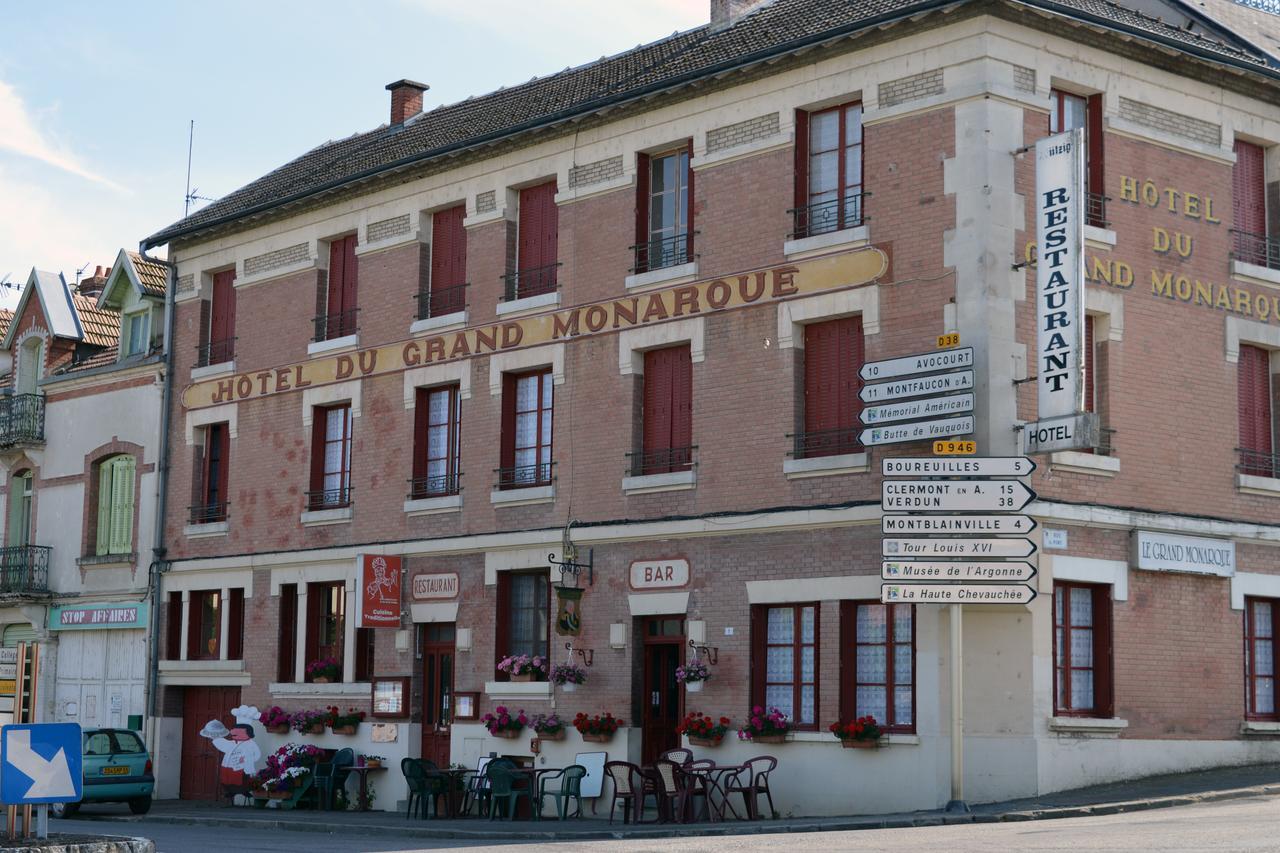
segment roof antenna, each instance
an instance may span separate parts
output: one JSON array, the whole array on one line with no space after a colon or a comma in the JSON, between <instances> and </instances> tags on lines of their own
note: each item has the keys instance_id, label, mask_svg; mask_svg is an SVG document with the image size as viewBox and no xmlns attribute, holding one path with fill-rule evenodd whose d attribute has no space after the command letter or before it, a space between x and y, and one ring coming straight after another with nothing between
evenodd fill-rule
<instances>
[{"instance_id":1,"label":"roof antenna","mask_svg":"<svg viewBox=\"0 0 1280 853\"><path fill-rule=\"evenodd\" d=\"M84 266L81 267L76 270L76 274L75 285L78 286L83 274L87 269L91 262L87 262Z\"/></svg>"},{"instance_id":2,"label":"roof antenna","mask_svg":"<svg viewBox=\"0 0 1280 853\"><path fill-rule=\"evenodd\" d=\"M15 283L10 281L11 272L9 272L0 277L0 288L15 290L20 290L22 287Z\"/></svg>"},{"instance_id":3,"label":"roof antenna","mask_svg":"<svg viewBox=\"0 0 1280 853\"><path fill-rule=\"evenodd\" d=\"M212 201L212 199L198 195L198 188L193 189L191 186L191 175L192 155L194 128L194 120L191 119L189 129L188 160L186 182L186 192L184 196L184 219L189 213L190 205L195 201Z\"/></svg>"}]
</instances>

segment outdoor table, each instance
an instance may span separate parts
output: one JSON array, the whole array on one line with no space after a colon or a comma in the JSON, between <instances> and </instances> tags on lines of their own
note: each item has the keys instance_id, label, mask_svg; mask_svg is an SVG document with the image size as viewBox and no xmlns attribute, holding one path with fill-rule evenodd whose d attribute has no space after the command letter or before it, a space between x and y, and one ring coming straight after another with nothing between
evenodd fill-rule
<instances>
[{"instance_id":1,"label":"outdoor table","mask_svg":"<svg viewBox=\"0 0 1280 853\"><path fill-rule=\"evenodd\" d=\"M368 795L368 773L384 771L388 769L386 765L375 766L356 764L342 769L359 776L359 790L357 810L362 811L369 811L371 805Z\"/></svg>"},{"instance_id":2,"label":"outdoor table","mask_svg":"<svg viewBox=\"0 0 1280 853\"><path fill-rule=\"evenodd\" d=\"M723 782L725 776L741 772L745 765L700 765L695 764L685 768L685 772L699 778L703 786L703 793L707 809L708 819L712 821L725 819L725 807L738 819L742 819L730 801L728 793L725 789ZM718 806L712 796L713 792L719 794L720 800Z\"/></svg>"},{"instance_id":3,"label":"outdoor table","mask_svg":"<svg viewBox=\"0 0 1280 853\"><path fill-rule=\"evenodd\" d=\"M474 771L464 768L442 768L437 772L446 777L447 790L442 793L434 794L436 798L445 797L446 811L448 817L455 818L459 816L458 811L465 794L463 780L464 775ZM434 814L439 815L438 804Z\"/></svg>"}]
</instances>

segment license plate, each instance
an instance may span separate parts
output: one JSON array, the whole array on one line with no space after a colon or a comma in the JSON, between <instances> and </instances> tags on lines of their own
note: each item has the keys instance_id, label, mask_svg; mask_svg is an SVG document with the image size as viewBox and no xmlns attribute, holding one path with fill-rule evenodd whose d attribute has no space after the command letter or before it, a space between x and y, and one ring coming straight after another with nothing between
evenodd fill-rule
<instances>
[{"instance_id":1,"label":"license plate","mask_svg":"<svg viewBox=\"0 0 1280 853\"><path fill-rule=\"evenodd\" d=\"M123 776L129 774L129 768L126 766L106 766L101 769L102 775Z\"/></svg>"}]
</instances>

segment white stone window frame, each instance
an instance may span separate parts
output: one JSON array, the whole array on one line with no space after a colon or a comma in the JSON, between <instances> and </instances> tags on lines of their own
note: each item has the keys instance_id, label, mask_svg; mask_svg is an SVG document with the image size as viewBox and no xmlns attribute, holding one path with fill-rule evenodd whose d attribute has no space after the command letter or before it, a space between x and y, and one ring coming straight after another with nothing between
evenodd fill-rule
<instances>
[{"instance_id":1,"label":"white stone window frame","mask_svg":"<svg viewBox=\"0 0 1280 853\"><path fill-rule=\"evenodd\" d=\"M1263 348L1270 351L1270 373L1273 379L1280 373L1280 328L1261 322L1229 315L1225 320L1225 359L1228 364L1238 364L1241 345L1251 345ZM1236 472L1236 489L1243 493L1276 497L1280 497L1280 477L1266 477ZM1277 413L1273 401L1272 408L1273 429Z\"/></svg>"},{"instance_id":2,"label":"white stone window frame","mask_svg":"<svg viewBox=\"0 0 1280 853\"><path fill-rule=\"evenodd\" d=\"M468 359L435 365L428 365L407 370L403 375L403 399L405 411L415 411L418 390L453 385L458 387L459 401L471 399L471 363ZM458 494L438 497L404 500L403 510L407 515L417 516L461 511L462 495Z\"/></svg>"},{"instance_id":3,"label":"white stone window frame","mask_svg":"<svg viewBox=\"0 0 1280 853\"><path fill-rule=\"evenodd\" d=\"M499 396L503 389L503 375L507 373L517 373L551 366L553 385L563 385L565 381L564 354L565 350L563 342L512 351L495 353L489 357L489 389L491 396Z\"/></svg>"},{"instance_id":4,"label":"white stone window frame","mask_svg":"<svg viewBox=\"0 0 1280 853\"><path fill-rule=\"evenodd\" d=\"M312 427L315 409L345 403L349 404L352 418L352 449L354 454L354 434L356 427L356 419L360 417L362 408L362 392L361 379L347 381L304 389L302 403L302 422L304 430ZM349 506L317 510L303 510L300 515L300 523L304 526L319 526L350 522L353 517L353 507ZM313 446L309 452L316 452Z\"/></svg>"},{"instance_id":5,"label":"white stone window frame","mask_svg":"<svg viewBox=\"0 0 1280 853\"><path fill-rule=\"evenodd\" d=\"M1119 342L1123 340L1124 322L1124 299L1120 293L1105 289L1105 286L1087 286L1085 293L1086 314L1094 319L1094 344L1096 349L1102 342ZM1120 459L1115 456L1105 456L1077 451L1058 451L1050 455L1051 470L1105 477L1115 477L1120 471ZM1094 380L1098 378L1095 369Z\"/></svg>"},{"instance_id":6,"label":"white stone window frame","mask_svg":"<svg viewBox=\"0 0 1280 853\"><path fill-rule=\"evenodd\" d=\"M246 568L233 570L188 572L177 571L168 573L164 576L162 602L167 604L169 593L180 592L182 596L181 635L179 661L188 662L188 641L190 621L191 594L197 591L214 590L220 595L219 658L217 662L202 663L203 667L224 669L230 666L242 667L244 661L229 661L229 646L230 608L227 604L232 589L241 589L246 602L253 597L253 569Z\"/></svg>"},{"instance_id":7,"label":"white stone window frame","mask_svg":"<svg viewBox=\"0 0 1280 853\"><path fill-rule=\"evenodd\" d=\"M556 560L563 560L559 543L549 541L541 547L524 548L485 552L484 583L486 587L496 587L499 572L547 570L549 583L554 583L558 580L548 558L549 553ZM500 682L495 680L485 682L484 691L490 699L523 699L536 700L549 699L553 696L552 684L548 682ZM549 642L554 645L556 636L548 626ZM496 626L497 613L495 601L493 614Z\"/></svg>"},{"instance_id":8,"label":"white stone window frame","mask_svg":"<svg viewBox=\"0 0 1280 853\"><path fill-rule=\"evenodd\" d=\"M359 566L356 559L346 561L302 566L272 568L270 580L271 597L278 599L281 586L296 583L298 623L295 634L295 681L289 684L305 684L307 628L307 607L308 583L343 582L346 597L344 619L343 686L354 684L355 650L355 638L358 620L358 603L357 594ZM281 683L275 681L269 686L272 693L276 692ZM367 683L363 683L362 692L368 692Z\"/></svg>"}]
</instances>

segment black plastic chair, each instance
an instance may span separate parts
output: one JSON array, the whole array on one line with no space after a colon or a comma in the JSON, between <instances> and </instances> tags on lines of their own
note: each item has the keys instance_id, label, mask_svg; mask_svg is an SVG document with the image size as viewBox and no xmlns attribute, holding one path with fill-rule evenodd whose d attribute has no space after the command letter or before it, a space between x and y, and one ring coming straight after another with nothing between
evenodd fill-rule
<instances>
[{"instance_id":1,"label":"black plastic chair","mask_svg":"<svg viewBox=\"0 0 1280 853\"><path fill-rule=\"evenodd\" d=\"M330 762L319 765L314 772L314 781L319 808L327 810L333 809L336 789L344 783L349 772L348 768L355 763L354 751L350 748L344 748L337 751Z\"/></svg>"},{"instance_id":2,"label":"black plastic chair","mask_svg":"<svg viewBox=\"0 0 1280 853\"><path fill-rule=\"evenodd\" d=\"M539 819L539 813L533 807L533 793L527 777L515 771L514 765L499 760L491 762L486 769L490 799L489 820L493 820L498 815L498 808L501 803L507 807L507 820L514 820L520 798L528 800L534 821Z\"/></svg>"},{"instance_id":3,"label":"black plastic chair","mask_svg":"<svg viewBox=\"0 0 1280 853\"><path fill-rule=\"evenodd\" d=\"M426 775L420 759L406 758L401 760L401 769L409 790L409 795L407 804L406 819L412 816L423 817L426 807L425 800L427 793Z\"/></svg>"}]
</instances>

